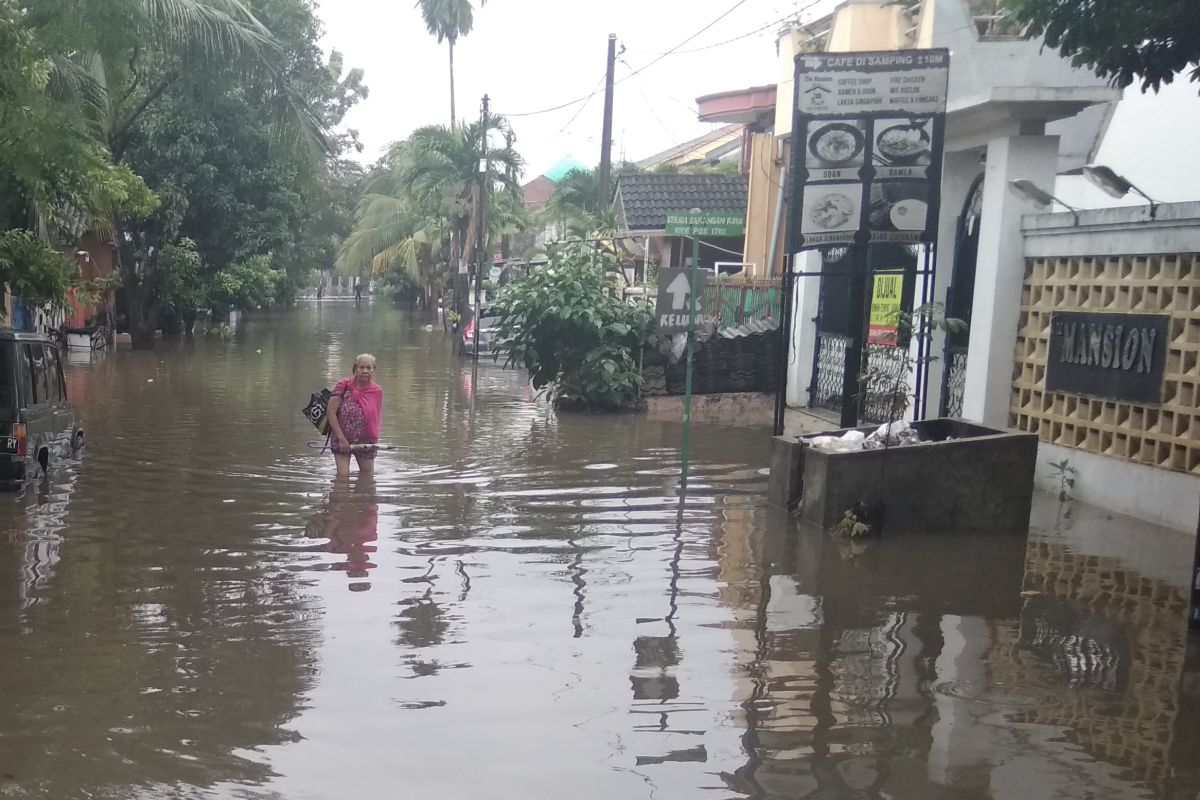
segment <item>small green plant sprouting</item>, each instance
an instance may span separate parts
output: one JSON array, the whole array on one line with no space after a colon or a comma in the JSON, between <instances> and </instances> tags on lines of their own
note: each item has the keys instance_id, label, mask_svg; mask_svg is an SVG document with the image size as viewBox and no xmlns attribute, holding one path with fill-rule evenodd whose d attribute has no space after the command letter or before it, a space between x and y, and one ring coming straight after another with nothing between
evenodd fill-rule
<instances>
[{"instance_id":1,"label":"small green plant sprouting","mask_svg":"<svg viewBox=\"0 0 1200 800\"><path fill-rule=\"evenodd\" d=\"M1077 469L1071 464L1069 460L1064 458L1061 462L1050 462L1050 467L1053 475L1059 482L1059 502L1066 502L1073 499L1070 492L1075 487L1077 474Z\"/></svg>"}]
</instances>

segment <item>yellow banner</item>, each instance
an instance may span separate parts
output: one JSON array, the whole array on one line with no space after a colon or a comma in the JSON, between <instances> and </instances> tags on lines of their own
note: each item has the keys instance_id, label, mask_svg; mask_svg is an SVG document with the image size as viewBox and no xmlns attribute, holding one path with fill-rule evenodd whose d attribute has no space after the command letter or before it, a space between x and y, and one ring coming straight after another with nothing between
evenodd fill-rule
<instances>
[{"instance_id":1,"label":"yellow banner","mask_svg":"<svg viewBox=\"0 0 1200 800\"><path fill-rule=\"evenodd\" d=\"M896 340L898 318L901 308L901 296L903 285L903 273L883 273L874 275L870 314L868 343L895 346Z\"/></svg>"}]
</instances>

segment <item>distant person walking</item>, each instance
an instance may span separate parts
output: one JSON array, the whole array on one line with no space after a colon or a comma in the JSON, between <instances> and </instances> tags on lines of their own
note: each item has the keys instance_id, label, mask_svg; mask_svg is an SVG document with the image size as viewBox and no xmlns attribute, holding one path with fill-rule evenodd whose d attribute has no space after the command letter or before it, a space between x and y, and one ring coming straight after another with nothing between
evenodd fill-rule
<instances>
[{"instance_id":1,"label":"distant person walking","mask_svg":"<svg viewBox=\"0 0 1200 800\"><path fill-rule=\"evenodd\" d=\"M353 290L355 299L356 309L361 307L363 287L360 278L356 277L355 280Z\"/></svg>"},{"instance_id":2,"label":"distant person walking","mask_svg":"<svg viewBox=\"0 0 1200 800\"><path fill-rule=\"evenodd\" d=\"M334 454L338 478L349 476L351 453L357 461L360 474L364 477L372 477L377 450L373 446L379 441L384 390L372 380L377 366L374 355L363 353L355 359L353 377L341 380L336 386L328 406L328 418L331 430L331 449Z\"/></svg>"}]
</instances>

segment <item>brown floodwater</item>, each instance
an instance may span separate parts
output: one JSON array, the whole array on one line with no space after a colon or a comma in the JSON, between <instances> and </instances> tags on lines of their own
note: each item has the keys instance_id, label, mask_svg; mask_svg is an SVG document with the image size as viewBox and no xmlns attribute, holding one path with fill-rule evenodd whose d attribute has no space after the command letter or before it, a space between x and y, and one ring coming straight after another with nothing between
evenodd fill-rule
<instances>
[{"instance_id":1,"label":"brown floodwater","mask_svg":"<svg viewBox=\"0 0 1200 800\"><path fill-rule=\"evenodd\" d=\"M378 302L363 310L330 302L251 320L229 340L165 343L154 353L73 354L67 378L91 442L79 462L56 465L50 480L0 501L0 797L5 798L644 798L1188 798L1200 793L1200 658L1184 627L1189 538L1043 499L1030 537L894 537L849 544L803 529L764 503L768 438L762 431L714 426L694 432L692 493L680 520L673 492L681 427L632 416L555 415L536 399L520 373L485 362L475 376L441 332ZM315 434L299 413L311 392L345 375L359 351L376 353L385 394L385 441L374 485L334 486L332 460L304 446Z\"/></svg>"}]
</instances>

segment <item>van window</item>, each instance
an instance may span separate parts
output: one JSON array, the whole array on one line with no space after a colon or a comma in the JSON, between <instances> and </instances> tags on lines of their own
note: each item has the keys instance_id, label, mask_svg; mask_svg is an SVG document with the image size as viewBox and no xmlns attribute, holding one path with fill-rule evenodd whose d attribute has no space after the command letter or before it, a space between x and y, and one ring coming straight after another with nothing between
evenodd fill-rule
<instances>
[{"instance_id":1,"label":"van window","mask_svg":"<svg viewBox=\"0 0 1200 800\"><path fill-rule=\"evenodd\" d=\"M35 371L33 361L33 355L28 345L17 344L17 349L20 354L18 363L22 387L22 407L28 407L33 405L37 402L34 387L34 379Z\"/></svg>"},{"instance_id":2,"label":"van window","mask_svg":"<svg viewBox=\"0 0 1200 800\"><path fill-rule=\"evenodd\" d=\"M67 401L67 393L64 373L60 353L57 347L45 346L47 352L50 356L49 362L51 366L52 374L52 380L56 383L58 390L58 397L60 401Z\"/></svg>"},{"instance_id":3,"label":"van window","mask_svg":"<svg viewBox=\"0 0 1200 800\"><path fill-rule=\"evenodd\" d=\"M33 403L57 402L59 398L59 388L57 378L53 373L53 367L41 344L37 343L23 344L33 383Z\"/></svg>"},{"instance_id":4,"label":"van window","mask_svg":"<svg viewBox=\"0 0 1200 800\"><path fill-rule=\"evenodd\" d=\"M19 384L19 374L16 359L17 348L10 343L0 343L0 408L17 408L17 388Z\"/></svg>"}]
</instances>

